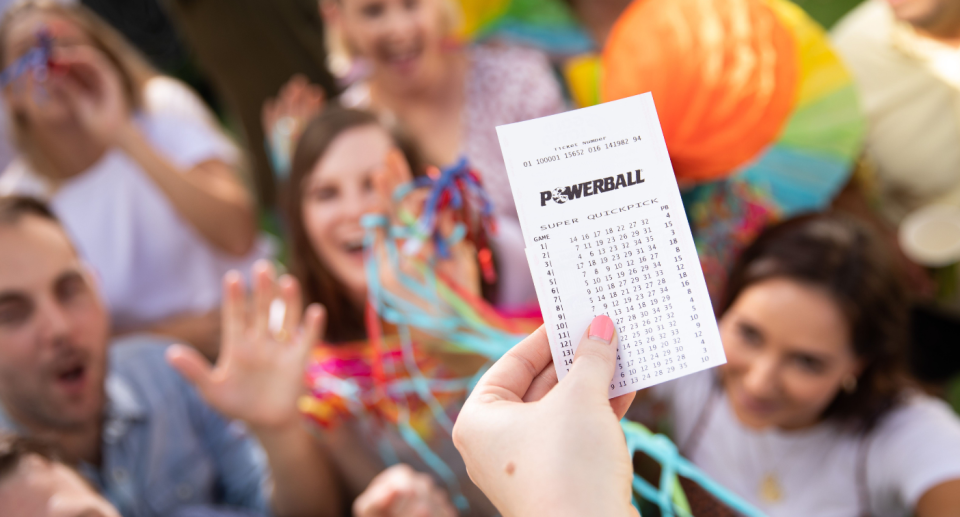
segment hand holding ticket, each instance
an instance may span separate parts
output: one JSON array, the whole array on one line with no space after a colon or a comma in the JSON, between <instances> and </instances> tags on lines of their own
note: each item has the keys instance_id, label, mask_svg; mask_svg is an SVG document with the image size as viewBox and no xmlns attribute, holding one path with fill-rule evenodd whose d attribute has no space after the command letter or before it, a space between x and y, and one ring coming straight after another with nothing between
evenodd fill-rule
<instances>
[{"instance_id":1,"label":"hand holding ticket","mask_svg":"<svg viewBox=\"0 0 960 517\"><path fill-rule=\"evenodd\" d=\"M726 363L705 282L651 95L645 94L601 105L497 128L520 221L526 250L542 310L558 377L562 380L572 364L576 343L595 315L606 314L613 320L620 338L617 367L608 395L613 397Z\"/></svg>"}]
</instances>

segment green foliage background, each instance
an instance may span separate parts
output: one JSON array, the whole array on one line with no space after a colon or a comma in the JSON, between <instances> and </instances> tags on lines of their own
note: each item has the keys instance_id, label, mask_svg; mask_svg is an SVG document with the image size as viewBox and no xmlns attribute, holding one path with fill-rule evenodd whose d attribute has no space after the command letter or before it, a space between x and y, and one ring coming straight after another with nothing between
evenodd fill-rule
<instances>
[{"instance_id":1,"label":"green foliage background","mask_svg":"<svg viewBox=\"0 0 960 517\"><path fill-rule=\"evenodd\" d=\"M815 19L825 27L829 29L845 14L859 4L862 0L792 0L797 4L807 11L810 16Z\"/></svg>"}]
</instances>

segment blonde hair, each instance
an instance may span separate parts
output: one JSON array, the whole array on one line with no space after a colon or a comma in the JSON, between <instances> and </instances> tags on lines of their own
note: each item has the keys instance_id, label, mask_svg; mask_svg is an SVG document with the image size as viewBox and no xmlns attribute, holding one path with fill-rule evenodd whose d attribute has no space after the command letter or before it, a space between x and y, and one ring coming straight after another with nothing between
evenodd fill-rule
<instances>
[{"instance_id":1,"label":"blonde hair","mask_svg":"<svg viewBox=\"0 0 960 517\"><path fill-rule=\"evenodd\" d=\"M115 67L120 77L128 105L134 111L144 108L144 90L147 82L159 74L148 62L122 35L91 11L78 3L63 4L48 0L25 0L8 9L0 23L0 67L4 68L10 65L6 60L6 46L10 30L14 23L25 15L37 12L52 15L66 20L80 29L89 37L93 46L103 53ZM23 115L10 110L8 115L15 144L29 163L36 171L44 170L44 160L42 154L31 137L29 123Z\"/></svg>"},{"instance_id":2,"label":"blonde hair","mask_svg":"<svg viewBox=\"0 0 960 517\"><path fill-rule=\"evenodd\" d=\"M350 71L356 58L355 53L351 49L345 37L339 29L329 24L325 24L324 29L328 68L337 78L344 78ZM435 0L439 3L441 22L441 31L444 37L456 37L463 19L463 14L459 3L455 0ZM319 0L320 5L331 4L342 4L344 0Z\"/></svg>"}]
</instances>

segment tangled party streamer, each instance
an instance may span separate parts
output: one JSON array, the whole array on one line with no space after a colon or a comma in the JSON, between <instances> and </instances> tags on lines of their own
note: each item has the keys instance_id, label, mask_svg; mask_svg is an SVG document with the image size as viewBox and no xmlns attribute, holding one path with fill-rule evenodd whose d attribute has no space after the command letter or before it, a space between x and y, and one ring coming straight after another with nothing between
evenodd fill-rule
<instances>
[{"instance_id":1,"label":"tangled party streamer","mask_svg":"<svg viewBox=\"0 0 960 517\"><path fill-rule=\"evenodd\" d=\"M711 494L722 504L746 517L764 517L763 513L707 476L689 461L681 456L675 444L663 434L655 434L640 424L623 419L620 423L626 438L629 453L632 457L639 452L645 454L659 463L661 467L659 487L656 487L638 475L634 476L633 488L635 493L657 505L663 517L689 517L693 515L687 498L679 482L679 476L689 479Z\"/></svg>"},{"instance_id":2,"label":"tangled party streamer","mask_svg":"<svg viewBox=\"0 0 960 517\"><path fill-rule=\"evenodd\" d=\"M404 248L408 254L416 254L427 241L433 242L439 259L448 259L451 255L446 241L457 242L463 237L475 245L484 280L491 284L495 283L496 277L489 240L489 236L496 233L496 223L493 214L493 205L488 194L482 186L478 174L468 166L466 158L461 157L458 162L436 174L418 177L411 183L399 187L394 194L394 200L399 201L415 189L428 188L429 193L418 219L406 212L400 212L401 220L408 226L416 229ZM460 221L451 236L443 239L439 223L439 213L451 210Z\"/></svg>"},{"instance_id":3,"label":"tangled party streamer","mask_svg":"<svg viewBox=\"0 0 960 517\"><path fill-rule=\"evenodd\" d=\"M0 88L4 88L16 82L20 77L29 72L37 82L44 82L48 76L50 69L56 66L51 60L53 38L47 30L37 32L37 44L29 50L22 56L0 72Z\"/></svg>"}]
</instances>

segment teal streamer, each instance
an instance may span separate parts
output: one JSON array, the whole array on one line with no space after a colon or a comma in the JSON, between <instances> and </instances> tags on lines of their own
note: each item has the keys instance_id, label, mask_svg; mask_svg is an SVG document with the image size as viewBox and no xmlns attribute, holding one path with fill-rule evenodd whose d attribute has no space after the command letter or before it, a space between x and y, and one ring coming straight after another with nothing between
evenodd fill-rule
<instances>
[{"instance_id":1,"label":"teal streamer","mask_svg":"<svg viewBox=\"0 0 960 517\"><path fill-rule=\"evenodd\" d=\"M698 484L725 505L747 517L765 517L765 514L735 494L711 479L688 460L681 456L675 444L664 435L651 433L639 424L622 419L621 424L631 458L638 452L643 452L661 465L660 489L654 487L637 475L634 479L633 487L644 498L658 505L663 516L672 517L677 510L671 499L671 488L676 475L682 476Z\"/></svg>"},{"instance_id":2,"label":"teal streamer","mask_svg":"<svg viewBox=\"0 0 960 517\"><path fill-rule=\"evenodd\" d=\"M408 411L401 411L398 426L401 436L430 468L441 477L450 490L453 502L461 512L469 511L469 504L460 487L458 478L445 462L425 443L419 435L410 425Z\"/></svg>"}]
</instances>

